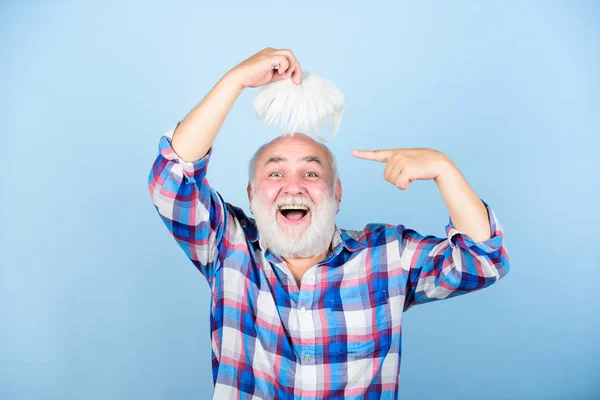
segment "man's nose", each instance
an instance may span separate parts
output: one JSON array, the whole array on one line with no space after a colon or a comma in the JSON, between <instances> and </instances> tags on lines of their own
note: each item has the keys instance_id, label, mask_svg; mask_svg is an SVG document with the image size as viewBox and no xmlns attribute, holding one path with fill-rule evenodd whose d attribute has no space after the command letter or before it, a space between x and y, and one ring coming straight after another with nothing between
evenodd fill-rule
<instances>
[{"instance_id":1,"label":"man's nose","mask_svg":"<svg viewBox=\"0 0 600 400\"><path fill-rule=\"evenodd\" d=\"M283 187L282 190L283 193L289 195L302 195L306 194L306 190L300 181L296 178L292 177L288 177L285 182Z\"/></svg>"}]
</instances>

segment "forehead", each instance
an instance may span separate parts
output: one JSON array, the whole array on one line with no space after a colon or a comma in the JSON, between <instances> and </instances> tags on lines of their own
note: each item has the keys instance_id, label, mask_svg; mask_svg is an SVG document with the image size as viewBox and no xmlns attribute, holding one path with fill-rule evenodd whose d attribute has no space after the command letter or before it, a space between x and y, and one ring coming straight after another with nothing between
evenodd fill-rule
<instances>
[{"instance_id":1,"label":"forehead","mask_svg":"<svg viewBox=\"0 0 600 400\"><path fill-rule=\"evenodd\" d=\"M306 157L311 156L316 156L320 160L323 167L328 169L330 164L328 152L317 142L311 138L300 134L296 134L293 136L282 136L274 140L265 147L261 153L257 161L257 168L263 168L265 163L271 158L275 157L284 159L289 163L305 162Z\"/></svg>"}]
</instances>

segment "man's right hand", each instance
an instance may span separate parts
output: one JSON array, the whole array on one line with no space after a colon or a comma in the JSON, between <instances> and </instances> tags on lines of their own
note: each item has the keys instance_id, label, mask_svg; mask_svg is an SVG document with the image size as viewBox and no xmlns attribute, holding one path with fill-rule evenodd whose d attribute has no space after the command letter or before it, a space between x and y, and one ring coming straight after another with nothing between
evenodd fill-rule
<instances>
[{"instance_id":1,"label":"man's right hand","mask_svg":"<svg viewBox=\"0 0 600 400\"><path fill-rule=\"evenodd\" d=\"M173 149L180 159L186 162L193 162L205 156L212 145L227 115L238 97L246 87L259 87L271 82L291 78L294 83L300 84L302 77L302 71L297 59L291 50L266 48L241 63L232 69L218 82L198 105L183 119L173 134L172 143Z\"/></svg>"},{"instance_id":2,"label":"man's right hand","mask_svg":"<svg viewBox=\"0 0 600 400\"><path fill-rule=\"evenodd\" d=\"M290 78L296 84L300 84L302 77L302 71L299 63L296 57L292 51L288 49L276 49L268 47L255 54L239 64L230 71L230 74L236 77L242 88L250 87L254 88L262 86L268 83Z\"/></svg>"}]
</instances>

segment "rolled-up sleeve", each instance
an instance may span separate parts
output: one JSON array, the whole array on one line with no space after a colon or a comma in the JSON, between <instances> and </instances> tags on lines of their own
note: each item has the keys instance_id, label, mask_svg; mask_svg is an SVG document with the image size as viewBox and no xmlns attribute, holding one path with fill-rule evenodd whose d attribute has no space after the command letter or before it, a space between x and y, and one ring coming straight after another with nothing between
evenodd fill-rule
<instances>
[{"instance_id":1,"label":"rolled-up sleeve","mask_svg":"<svg viewBox=\"0 0 600 400\"><path fill-rule=\"evenodd\" d=\"M165 159L174 163L174 172L181 172L185 183L202 183L202 181L206 175L208 162L212 153L212 147L204 157L193 162L188 162L184 161L177 155L172 146L173 135L179 124L178 123L162 135L159 141L159 155Z\"/></svg>"},{"instance_id":2,"label":"rolled-up sleeve","mask_svg":"<svg viewBox=\"0 0 600 400\"><path fill-rule=\"evenodd\" d=\"M159 141L159 152L153 164L148 177L148 187L152 201L166 227L190 260L207 279L210 284L214 276L217 251L216 245L225 233L226 208L225 203L219 194L210 187L206 179L206 173L212 149L202 158L193 162L186 162L180 159L172 147L171 143L177 124L162 135Z\"/></svg>"},{"instance_id":3,"label":"rolled-up sleeve","mask_svg":"<svg viewBox=\"0 0 600 400\"><path fill-rule=\"evenodd\" d=\"M432 236L424 236L410 229L401 229L402 259L407 276L407 285L404 311L418 304L449 298L482 289L489 286L503 277L508 273L510 266L508 253L504 244L504 231L494 212L486 202L481 199L487 210L491 236L488 240L477 242L467 235L454 227L451 218L446 226L447 238L440 238Z\"/></svg>"}]
</instances>

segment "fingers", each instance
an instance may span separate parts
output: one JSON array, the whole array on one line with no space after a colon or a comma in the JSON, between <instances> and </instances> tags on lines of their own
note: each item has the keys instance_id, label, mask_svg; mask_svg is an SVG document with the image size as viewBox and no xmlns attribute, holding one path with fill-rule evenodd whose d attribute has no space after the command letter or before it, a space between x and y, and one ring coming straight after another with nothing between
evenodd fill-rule
<instances>
[{"instance_id":1,"label":"fingers","mask_svg":"<svg viewBox=\"0 0 600 400\"><path fill-rule=\"evenodd\" d=\"M296 67L292 73L291 76L293 82L298 85L299 84L301 83L302 79L302 70L299 62L296 59Z\"/></svg>"},{"instance_id":2,"label":"fingers","mask_svg":"<svg viewBox=\"0 0 600 400\"><path fill-rule=\"evenodd\" d=\"M291 50L285 49L280 49L275 52L275 54L283 56L286 58L287 65L292 71L296 66L296 59ZM287 72L288 67L283 71L279 71L282 72Z\"/></svg>"},{"instance_id":3,"label":"fingers","mask_svg":"<svg viewBox=\"0 0 600 400\"><path fill-rule=\"evenodd\" d=\"M299 84L301 81L302 73L300 65L296 57L292 51L288 49L282 49L275 51L275 54L283 56L286 58L287 66L283 71L281 66L278 71L281 75L281 79L286 79L291 77L294 83Z\"/></svg>"},{"instance_id":4,"label":"fingers","mask_svg":"<svg viewBox=\"0 0 600 400\"><path fill-rule=\"evenodd\" d=\"M363 159L376 161L381 162L387 162L392 153L392 150L353 150L352 153L355 157Z\"/></svg>"},{"instance_id":5,"label":"fingers","mask_svg":"<svg viewBox=\"0 0 600 400\"><path fill-rule=\"evenodd\" d=\"M409 172L406 168L406 164L401 162L391 162L386 165L384 172L384 179L386 180L400 189L405 190L410 186L411 182Z\"/></svg>"},{"instance_id":6,"label":"fingers","mask_svg":"<svg viewBox=\"0 0 600 400\"><path fill-rule=\"evenodd\" d=\"M384 179L402 190L408 189L412 182L410 178L411 174L409 169L407 169L407 164L405 159L393 150L353 150L352 153L355 157L370 160L386 163L383 174Z\"/></svg>"},{"instance_id":7,"label":"fingers","mask_svg":"<svg viewBox=\"0 0 600 400\"><path fill-rule=\"evenodd\" d=\"M257 54L267 58L271 68L276 69L277 73L274 70L273 79L275 81L290 78L297 84L301 83L302 73L300 65L294 53L289 49L275 49L271 47L267 47Z\"/></svg>"},{"instance_id":8,"label":"fingers","mask_svg":"<svg viewBox=\"0 0 600 400\"><path fill-rule=\"evenodd\" d=\"M283 75L290 65L287 57L284 55L274 54L270 60L271 67L275 69L276 68L279 75Z\"/></svg>"},{"instance_id":9,"label":"fingers","mask_svg":"<svg viewBox=\"0 0 600 400\"><path fill-rule=\"evenodd\" d=\"M397 163L387 163L386 167L384 169L384 174L383 172L384 179L393 184L395 179L402 171L402 166Z\"/></svg>"}]
</instances>

